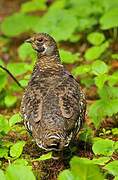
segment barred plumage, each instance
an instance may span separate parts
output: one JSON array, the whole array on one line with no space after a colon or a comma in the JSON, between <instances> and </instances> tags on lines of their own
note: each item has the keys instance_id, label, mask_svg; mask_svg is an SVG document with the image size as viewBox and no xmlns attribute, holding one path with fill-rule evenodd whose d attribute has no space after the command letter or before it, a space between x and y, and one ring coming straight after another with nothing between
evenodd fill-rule
<instances>
[{"instance_id":1,"label":"barred plumage","mask_svg":"<svg viewBox=\"0 0 118 180\"><path fill-rule=\"evenodd\" d=\"M78 83L69 72L66 71L60 61L59 53L57 47L55 40L50 36L44 33L39 33L34 36L27 41L31 43L33 48L37 51L38 55L37 61L36 63L30 80L23 96L21 106L21 112L26 128L30 131L38 146L46 150L63 150L77 134L85 117L86 103L85 97Z\"/></svg>"}]
</instances>

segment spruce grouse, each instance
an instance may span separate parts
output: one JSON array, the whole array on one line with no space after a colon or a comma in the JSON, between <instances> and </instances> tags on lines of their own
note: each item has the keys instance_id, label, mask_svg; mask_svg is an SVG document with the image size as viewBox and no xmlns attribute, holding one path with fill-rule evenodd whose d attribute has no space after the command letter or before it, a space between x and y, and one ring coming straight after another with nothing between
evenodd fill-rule
<instances>
[{"instance_id":1,"label":"spruce grouse","mask_svg":"<svg viewBox=\"0 0 118 180\"><path fill-rule=\"evenodd\" d=\"M74 139L80 129L82 122L84 121L86 108L86 102L85 97L78 83L69 72L66 71L60 61L60 58L57 46L55 40L49 35L45 33L39 33L27 40L37 52L37 60L31 76L30 80L23 96L21 104L21 114L24 120L24 123L28 131L30 131L38 146L43 149L48 150L60 151L69 145L70 141Z\"/></svg>"}]
</instances>

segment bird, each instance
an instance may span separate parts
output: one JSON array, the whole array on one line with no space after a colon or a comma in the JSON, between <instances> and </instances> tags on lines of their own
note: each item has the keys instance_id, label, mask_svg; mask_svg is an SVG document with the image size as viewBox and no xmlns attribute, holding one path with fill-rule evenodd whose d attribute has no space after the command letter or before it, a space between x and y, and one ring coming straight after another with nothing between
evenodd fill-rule
<instances>
[{"instance_id":1,"label":"bird","mask_svg":"<svg viewBox=\"0 0 118 180\"><path fill-rule=\"evenodd\" d=\"M32 135L38 147L46 151L62 151L69 146L70 142L74 141L85 119L86 107L86 99L82 89L79 84L70 73L66 70L61 62L61 60L58 49L57 44L53 37L46 33L38 33L33 35L33 36L26 40L26 42L31 44L33 49L37 52L37 59L29 81L22 98L21 103L20 111L26 128Z\"/></svg>"}]
</instances>

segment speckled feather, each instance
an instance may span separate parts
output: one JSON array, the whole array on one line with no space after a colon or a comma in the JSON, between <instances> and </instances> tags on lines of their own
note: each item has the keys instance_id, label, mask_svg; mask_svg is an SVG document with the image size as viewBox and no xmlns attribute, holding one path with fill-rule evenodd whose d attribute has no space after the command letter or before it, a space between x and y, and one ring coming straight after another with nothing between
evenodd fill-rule
<instances>
[{"instance_id":1,"label":"speckled feather","mask_svg":"<svg viewBox=\"0 0 118 180\"><path fill-rule=\"evenodd\" d=\"M24 123L26 127L32 134L38 146L46 150L61 150L70 143L71 140L75 137L79 130L85 117L86 104L85 97L77 81L65 70L63 66L60 62L60 60L56 44L52 37L44 34L39 34L35 36L37 41L41 38L47 38L47 40L42 43L42 45L49 46L55 46L51 54L48 48L48 54L42 52L38 52L38 59L36 63L30 80L23 96L21 106L21 113L24 120ZM49 43L45 45L45 42Z\"/></svg>"}]
</instances>

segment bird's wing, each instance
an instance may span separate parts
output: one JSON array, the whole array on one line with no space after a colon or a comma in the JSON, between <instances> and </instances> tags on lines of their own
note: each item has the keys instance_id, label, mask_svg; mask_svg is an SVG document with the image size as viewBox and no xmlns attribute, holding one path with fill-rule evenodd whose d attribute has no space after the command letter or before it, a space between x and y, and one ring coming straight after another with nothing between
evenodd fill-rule
<instances>
[{"instance_id":1,"label":"bird's wing","mask_svg":"<svg viewBox=\"0 0 118 180\"><path fill-rule=\"evenodd\" d=\"M81 124L83 121L85 117L86 103L85 97L83 92L81 90L78 83L71 77L61 85L59 92L59 106L63 117L67 119L66 120L68 128L69 129L75 128L75 126L78 126L80 129Z\"/></svg>"},{"instance_id":2,"label":"bird's wing","mask_svg":"<svg viewBox=\"0 0 118 180\"><path fill-rule=\"evenodd\" d=\"M42 94L38 88L38 91L35 87L31 87L31 85L29 89L28 87L24 94L22 99L20 111L21 111L21 114L23 118L24 122L25 125L28 130L31 131L31 126L35 123L39 122L41 120L42 114L42 107L43 101Z\"/></svg>"}]
</instances>

